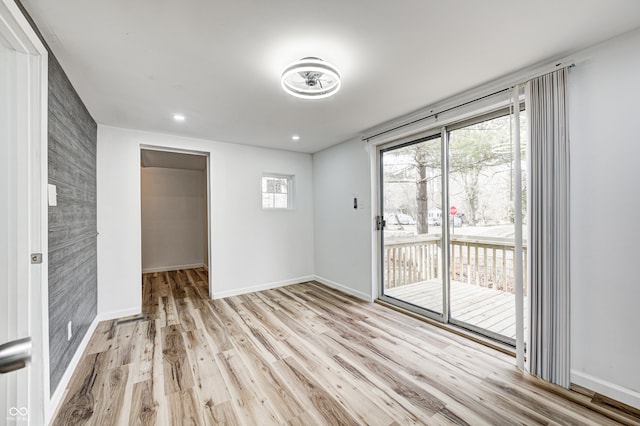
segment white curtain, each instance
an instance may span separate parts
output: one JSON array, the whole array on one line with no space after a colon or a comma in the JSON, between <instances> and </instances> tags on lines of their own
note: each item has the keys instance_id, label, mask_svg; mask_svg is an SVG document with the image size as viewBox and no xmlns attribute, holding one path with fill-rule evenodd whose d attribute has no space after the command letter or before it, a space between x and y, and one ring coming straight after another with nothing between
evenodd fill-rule
<instances>
[{"instance_id":1,"label":"white curtain","mask_svg":"<svg viewBox=\"0 0 640 426\"><path fill-rule=\"evenodd\" d=\"M529 278L530 288L529 297L530 321L527 348L527 368L533 375L565 387L570 385L569 320L570 295L569 256L569 146L567 100L567 67L528 81L525 92L530 144L529 159L529 207L530 211L529 248Z\"/></svg>"}]
</instances>

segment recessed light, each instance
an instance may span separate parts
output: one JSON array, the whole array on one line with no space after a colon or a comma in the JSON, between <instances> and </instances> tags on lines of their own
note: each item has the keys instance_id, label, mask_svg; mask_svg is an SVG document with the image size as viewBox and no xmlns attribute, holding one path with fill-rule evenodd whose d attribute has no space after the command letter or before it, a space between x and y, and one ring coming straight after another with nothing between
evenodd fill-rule
<instances>
[{"instance_id":1,"label":"recessed light","mask_svg":"<svg viewBox=\"0 0 640 426\"><path fill-rule=\"evenodd\" d=\"M185 121L185 116L181 114L174 114L173 118L174 118L175 121L179 121L180 122Z\"/></svg>"},{"instance_id":2,"label":"recessed light","mask_svg":"<svg viewBox=\"0 0 640 426\"><path fill-rule=\"evenodd\" d=\"M294 135L290 138L294 141L298 141L300 138L300 136L298 135Z\"/></svg>"}]
</instances>

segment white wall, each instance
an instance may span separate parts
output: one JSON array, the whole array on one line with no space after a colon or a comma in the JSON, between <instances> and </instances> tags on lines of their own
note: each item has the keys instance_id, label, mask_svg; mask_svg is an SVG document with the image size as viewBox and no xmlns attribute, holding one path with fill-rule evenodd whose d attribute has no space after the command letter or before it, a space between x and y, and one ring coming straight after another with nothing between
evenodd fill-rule
<instances>
[{"instance_id":1,"label":"white wall","mask_svg":"<svg viewBox=\"0 0 640 426\"><path fill-rule=\"evenodd\" d=\"M200 267L205 264L205 246L207 239L205 224L206 183L204 179L205 171L154 167L144 167L140 169L141 177L142 251L142 272L164 271Z\"/></svg>"},{"instance_id":2,"label":"white wall","mask_svg":"<svg viewBox=\"0 0 640 426\"><path fill-rule=\"evenodd\" d=\"M139 144L182 148L211 153L211 192L212 274L215 297L306 279L314 273L318 280L366 299L376 297L372 288L372 228L370 156L365 143L354 139L313 155L298 154L99 126L98 133L98 253L98 312L140 308L140 205ZM640 139L638 135L636 102L640 91L640 30L579 55L570 77L571 163L571 270L572 278L571 323L572 381L640 408L640 341L636 327L640 324L640 280L634 267L637 262L640 225L635 213L640 210L640 166ZM262 171L296 175L297 199L295 211L261 211L258 185ZM352 193L357 193L365 208L354 211Z\"/></svg>"},{"instance_id":3,"label":"white wall","mask_svg":"<svg viewBox=\"0 0 640 426\"><path fill-rule=\"evenodd\" d=\"M640 224L636 212L640 211L640 137L638 101L640 97L640 31L636 31L597 47L576 54L576 67L571 70L570 75L571 200L571 381L633 406L640 407L640 335L637 329L640 322L640 280L636 266L639 258ZM356 140L338 145L314 155L315 259L316 274L323 282L357 295L375 297L371 289L372 272L371 239L372 215L369 201L365 212L351 209L351 193L369 194L370 182L370 154L366 151L364 143Z\"/></svg>"},{"instance_id":4,"label":"white wall","mask_svg":"<svg viewBox=\"0 0 640 426\"><path fill-rule=\"evenodd\" d=\"M639 259L640 221L637 214L640 210L640 135L638 102L640 97L640 30L611 41L588 52L570 72L571 200L571 349L572 381L640 407L640 272L637 268Z\"/></svg>"},{"instance_id":5,"label":"white wall","mask_svg":"<svg viewBox=\"0 0 640 426\"><path fill-rule=\"evenodd\" d=\"M371 261L372 210L371 210L369 153L367 144L359 140L353 140L335 146L313 155L314 224L315 238L314 251L316 280L367 300L373 300ZM353 199L355 193L358 197L359 209L353 209Z\"/></svg>"},{"instance_id":6,"label":"white wall","mask_svg":"<svg viewBox=\"0 0 640 426\"><path fill-rule=\"evenodd\" d=\"M210 273L214 298L307 280L313 277L313 231L312 160L310 155L123 129L99 125L98 130L97 181L98 193L98 312L102 314L115 312L134 313L141 308L141 220L140 197L140 145L174 148L208 153L210 157L210 175L209 180L211 204L210 229L212 243ZM263 172L291 174L296 176L296 209L288 211L264 211L261 207L261 176Z\"/></svg>"}]
</instances>

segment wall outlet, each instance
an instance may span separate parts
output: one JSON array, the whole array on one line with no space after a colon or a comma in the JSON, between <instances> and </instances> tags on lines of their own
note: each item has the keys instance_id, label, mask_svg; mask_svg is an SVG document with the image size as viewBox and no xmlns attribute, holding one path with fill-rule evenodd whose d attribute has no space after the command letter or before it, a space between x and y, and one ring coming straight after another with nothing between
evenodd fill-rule
<instances>
[{"instance_id":1,"label":"wall outlet","mask_svg":"<svg viewBox=\"0 0 640 426\"><path fill-rule=\"evenodd\" d=\"M70 341L72 337L73 333L72 332L72 321L69 321L67 325L67 340Z\"/></svg>"}]
</instances>

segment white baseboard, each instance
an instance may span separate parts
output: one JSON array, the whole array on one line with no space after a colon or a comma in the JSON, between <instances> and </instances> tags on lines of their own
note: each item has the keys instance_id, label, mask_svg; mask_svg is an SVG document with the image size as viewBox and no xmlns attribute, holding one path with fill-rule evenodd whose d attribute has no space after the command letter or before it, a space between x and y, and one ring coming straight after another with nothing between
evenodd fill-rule
<instances>
[{"instance_id":1,"label":"white baseboard","mask_svg":"<svg viewBox=\"0 0 640 426\"><path fill-rule=\"evenodd\" d=\"M137 315L141 313L141 308L140 307L136 308L130 308L122 310L105 312L99 314L97 318L99 322L116 319L130 316Z\"/></svg>"},{"instance_id":2,"label":"white baseboard","mask_svg":"<svg viewBox=\"0 0 640 426\"><path fill-rule=\"evenodd\" d=\"M70 380L83 355L86 348L98 324L101 321L97 315L90 325L75 352L63 375L49 401L46 423L48 424L56 412L62 400Z\"/></svg>"},{"instance_id":3,"label":"white baseboard","mask_svg":"<svg viewBox=\"0 0 640 426\"><path fill-rule=\"evenodd\" d=\"M372 295L356 290L333 281L316 275L314 278L317 282L332 288L353 296L365 301L369 302L373 302Z\"/></svg>"},{"instance_id":4,"label":"white baseboard","mask_svg":"<svg viewBox=\"0 0 640 426\"><path fill-rule=\"evenodd\" d=\"M166 272L180 270L188 269L203 268L205 267L204 263L199 263L197 264L176 265L170 266L165 266L150 268L143 268L142 273Z\"/></svg>"},{"instance_id":5,"label":"white baseboard","mask_svg":"<svg viewBox=\"0 0 640 426\"><path fill-rule=\"evenodd\" d=\"M636 408L640 409L640 393L630 389L617 385L613 383L579 371L572 369L570 378L572 383L583 387Z\"/></svg>"},{"instance_id":6,"label":"white baseboard","mask_svg":"<svg viewBox=\"0 0 640 426\"><path fill-rule=\"evenodd\" d=\"M66 369L59 383L51 397L49 402L46 422L48 423L54 416L64 396L70 380L78 365L87 346L97 327L100 322L138 314L140 313L140 308L132 308L124 310L115 311L98 314L91 323Z\"/></svg>"},{"instance_id":7,"label":"white baseboard","mask_svg":"<svg viewBox=\"0 0 640 426\"><path fill-rule=\"evenodd\" d=\"M213 299L218 299L265 290L272 289L289 285L307 282L313 280L315 277L311 275L307 276L299 277L281 281L261 284L249 287L223 291L216 291L215 285L213 289Z\"/></svg>"}]
</instances>

